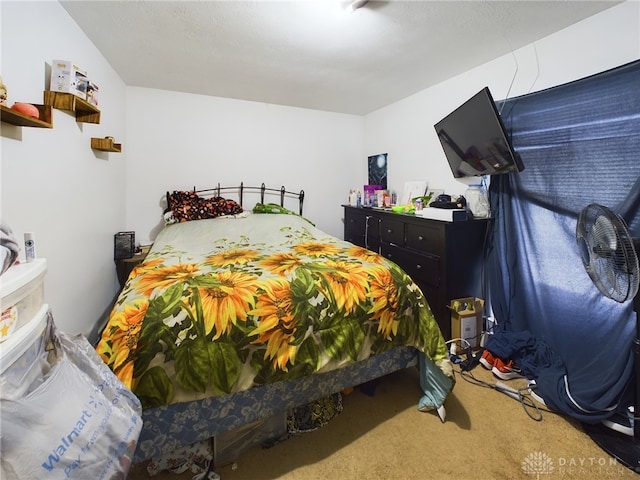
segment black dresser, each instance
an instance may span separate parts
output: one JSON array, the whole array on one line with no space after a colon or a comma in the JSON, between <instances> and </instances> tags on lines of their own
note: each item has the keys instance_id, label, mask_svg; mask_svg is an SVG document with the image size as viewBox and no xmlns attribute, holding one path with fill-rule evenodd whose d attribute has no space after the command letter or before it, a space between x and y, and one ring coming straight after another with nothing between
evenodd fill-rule
<instances>
[{"instance_id":1,"label":"black dresser","mask_svg":"<svg viewBox=\"0 0 640 480\"><path fill-rule=\"evenodd\" d=\"M344 229L344 239L355 244L380 253L403 268L421 288L447 341L451 337L450 311L447 307L452 299L464 297L483 297L482 287L484 250L490 219L476 219L451 222L429 219L418 216L394 213L388 210L345 206Z\"/></svg>"}]
</instances>

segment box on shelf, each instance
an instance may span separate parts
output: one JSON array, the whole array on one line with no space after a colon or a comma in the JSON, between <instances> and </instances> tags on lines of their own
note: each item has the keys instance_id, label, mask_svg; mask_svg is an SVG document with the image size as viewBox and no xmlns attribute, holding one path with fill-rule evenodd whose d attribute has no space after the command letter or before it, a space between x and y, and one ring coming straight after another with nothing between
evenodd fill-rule
<instances>
[{"instance_id":1,"label":"box on shelf","mask_svg":"<svg viewBox=\"0 0 640 480\"><path fill-rule=\"evenodd\" d=\"M480 344L480 340L482 332L482 325L484 300L476 297L463 297L465 298L452 299L448 307L451 311L451 325L452 339L462 338L469 342L472 349L478 348ZM461 345L465 342L457 341L458 348L464 348L467 344Z\"/></svg>"},{"instance_id":2,"label":"box on shelf","mask_svg":"<svg viewBox=\"0 0 640 480\"><path fill-rule=\"evenodd\" d=\"M50 90L56 92L70 93L86 100L87 88L89 82L86 71L69 61L63 60L52 60L51 69Z\"/></svg>"},{"instance_id":3,"label":"box on shelf","mask_svg":"<svg viewBox=\"0 0 640 480\"><path fill-rule=\"evenodd\" d=\"M98 101L98 95L99 89L97 85L93 82L89 80L87 84L86 96L86 100L90 103L96 106L98 106L99 102Z\"/></svg>"}]
</instances>

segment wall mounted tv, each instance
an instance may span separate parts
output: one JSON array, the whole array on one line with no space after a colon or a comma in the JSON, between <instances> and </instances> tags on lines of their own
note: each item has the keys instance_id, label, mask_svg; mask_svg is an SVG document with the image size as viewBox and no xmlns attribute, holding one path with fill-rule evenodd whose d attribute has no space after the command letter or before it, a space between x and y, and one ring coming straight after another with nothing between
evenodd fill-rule
<instances>
[{"instance_id":1,"label":"wall mounted tv","mask_svg":"<svg viewBox=\"0 0 640 480\"><path fill-rule=\"evenodd\" d=\"M520 157L513 149L507 135L501 118L489 89L486 87L479 92L451 113L434 125L435 129L443 148L446 157L455 178L501 174L522 171L524 166Z\"/></svg>"}]
</instances>

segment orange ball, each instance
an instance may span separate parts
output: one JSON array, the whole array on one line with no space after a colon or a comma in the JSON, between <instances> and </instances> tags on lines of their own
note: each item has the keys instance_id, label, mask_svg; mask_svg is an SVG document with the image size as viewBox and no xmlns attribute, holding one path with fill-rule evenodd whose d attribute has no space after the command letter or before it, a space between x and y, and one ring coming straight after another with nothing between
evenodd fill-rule
<instances>
[{"instance_id":1,"label":"orange ball","mask_svg":"<svg viewBox=\"0 0 640 480\"><path fill-rule=\"evenodd\" d=\"M16 111L25 115L38 119L39 117L39 112L38 108L31 104L25 103L19 103L14 103L14 104L11 108Z\"/></svg>"}]
</instances>

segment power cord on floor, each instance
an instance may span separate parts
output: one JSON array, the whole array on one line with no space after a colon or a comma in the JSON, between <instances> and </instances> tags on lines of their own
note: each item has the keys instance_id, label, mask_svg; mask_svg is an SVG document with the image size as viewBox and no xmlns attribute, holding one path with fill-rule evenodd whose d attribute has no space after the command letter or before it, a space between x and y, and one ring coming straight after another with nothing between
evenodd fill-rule
<instances>
[{"instance_id":1,"label":"power cord on floor","mask_svg":"<svg viewBox=\"0 0 640 480\"><path fill-rule=\"evenodd\" d=\"M451 361L461 369L458 373L462 378L470 383L483 387L492 389L508 396L521 404L527 416L536 421L542 421L542 412L556 413L545 408L540 408L534 399L532 398L529 386L518 389L515 389L499 381L494 384L477 379L470 371L480 363L484 347L474 352L468 339L462 338L455 338L446 342L449 348L449 356ZM463 347L464 353L458 353L458 343Z\"/></svg>"},{"instance_id":2,"label":"power cord on floor","mask_svg":"<svg viewBox=\"0 0 640 480\"><path fill-rule=\"evenodd\" d=\"M542 421L543 417L542 412L555 413L551 410L539 406L531 396L529 386L516 389L510 387L502 382L497 382L494 384L476 378L471 371L467 371L460 369L459 373L454 370L454 373L459 375L466 381L474 385L494 390L507 396L519 402L528 416L535 421Z\"/></svg>"}]
</instances>

